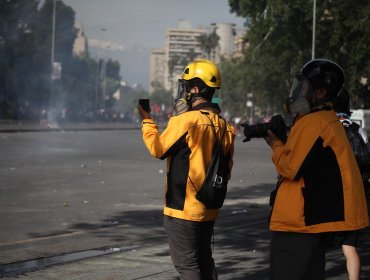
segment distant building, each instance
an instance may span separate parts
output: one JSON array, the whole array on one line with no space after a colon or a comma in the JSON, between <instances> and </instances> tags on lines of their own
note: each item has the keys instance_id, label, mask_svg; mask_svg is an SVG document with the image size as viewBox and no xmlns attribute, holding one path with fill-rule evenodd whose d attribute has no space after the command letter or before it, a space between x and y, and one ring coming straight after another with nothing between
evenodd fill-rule
<instances>
[{"instance_id":1,"label":"distant building","mask_svg":"<svg viewBox=\"0 0 370 280\"><path fill-rule=\"evenodd\" d=\"M204 26L194 29L189 21L181 20L177 28L170 28L166 30L165 37L164 48L160 49L153 49L151 54L150 65L150 81L149 94L154 90L152 84L160 85L167 90L172 90L175 95L177 88L177 81L186 65L192 60L196 58L208 58L218 63L221 61L221 57L228 59L234 57L238 57L242 52L245 45L242 39L246 32L246 28L236 28L235 24L227 23L216 23L208 26ZM198 38L204 34L209 34L215 31L219 38L218 46L209 54L206 54Z\"/></svg>"},{"instance_id":2,"label":"distant building","mask_svg":"<svg viewBox=\"0 0 370 280\"><path fill-rule=\"evenodd\" d=\"M201 57L203 53L200 43L197 38L202 34L205 33L205 29L193 29L189 21L181 20L178 28L168 28L165 35L165 44L164 51L165 49L164 66L164 73L162 82L165 89L170 90L177 86L177 81L187 63L194 58Z\"/></svg>"},{"instance_id":3,"label":"distant building","mask_svg":"<svg viewBox=\"0 0 370 280\"><path fill-rule=\"evenodd\" d=\"M234 58L239 58L243 56L244 55L244 51L249 47L249 41L246 39L245 34L245 30L244 33L238 33L235 35L234 42L234 50L232 56Z\"/></svg>"},{"instance_id":4,"label":"distant building","mask_svg":"<svg viewBox=\"0 0 370 280\"><path fill-rule=\"evenodd\" d=\"M219 24L215 24L215 31L216 33L219 37L219 53L218 53L216 62L220 62L220 57L229 58L233 55L234 51L234 38L236 33L235 30L235 24L225 23L217 23Z\"/></svg>"},{"instance_id":5,"label":"distant building","mask_svg":"<svg viewBox=\"0 0 370 280\"><path fill-rule=\"evenodd\" d=\"M149 75L150 75L149 94L153 92L156 86L163 86L165 78L164 76L165 72L165 50L166 49L163 48L159 49L152 49L150 59L150 71Z\"/></svg>"},{"instance_id":6,"label":"distant building","mask_svg":"<svg viewBox=\"0 0 370 280\"><path fill-rule=\"evenodd\" d=\"M83 55L88 52L88 47L87 38L84 33L84 30L81 24L77 23L75 25L76 30L77 28L78 33L73 46L73 53L75 56L79 56Z\"/></svg>"}]
</instances>

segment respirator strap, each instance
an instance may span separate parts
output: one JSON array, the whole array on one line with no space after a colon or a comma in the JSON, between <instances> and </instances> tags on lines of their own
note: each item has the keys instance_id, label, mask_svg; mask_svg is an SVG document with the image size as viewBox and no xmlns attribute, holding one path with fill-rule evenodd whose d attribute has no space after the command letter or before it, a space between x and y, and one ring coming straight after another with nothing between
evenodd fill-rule
<instances>
[{"instance_id":1,"label":"respirator strap","mask_svg":"<svg viewBox=\"0 0 370 280\"><path fill-rule=\"evenodd\" d=\"M213 109L218 112L221 112L221 110L218 104L216 103L212 103L208 101L206 102L199 103L198 105L197 105L191 108L192 111L206 109L204 108L209 108Z\"/></svg>"}]
</instances>

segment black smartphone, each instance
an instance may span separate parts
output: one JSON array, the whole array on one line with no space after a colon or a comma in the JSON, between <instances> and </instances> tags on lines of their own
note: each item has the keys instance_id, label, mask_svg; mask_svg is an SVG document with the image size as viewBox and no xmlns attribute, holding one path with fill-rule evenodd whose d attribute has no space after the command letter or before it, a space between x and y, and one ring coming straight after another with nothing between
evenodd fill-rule
<instances>
[{"instance_id":1,"label":"black smartphone","mask_svg":"<svg viewBox=\"0 0 370 280\"><path fill-rule=\"evenodd\" d=\"M139 105L147 112L151 111L150 110L150 108L149 99L139 99Z\"/></svg>"}]
</instances>

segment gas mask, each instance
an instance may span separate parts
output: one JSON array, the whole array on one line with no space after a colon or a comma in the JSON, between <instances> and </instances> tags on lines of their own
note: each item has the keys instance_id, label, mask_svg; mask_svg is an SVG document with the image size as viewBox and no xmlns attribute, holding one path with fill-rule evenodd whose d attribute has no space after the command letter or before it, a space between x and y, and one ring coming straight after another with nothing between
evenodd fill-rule
<instances>
[{"instance_id":1,"label":"gas mask","mask_svg":"<svg viewBox=\"0 0 370 280\"><path fill-rule=\"evenodd\" d=\"M190 92L189 86L187 82L187 81L180 79L178 81L178 94L173 107L176 114L177 115L179 115L188 111L191 109L191 103L192 95Z\"/></svg>"},{"instance_id":2,"label":"gas mask","mask_svg":"<svg viewBox=\"0 0 370 280\"><path fill-rule=\"evenodd\" d=\"M305 115L309 113L313 104L311 104L314 94L314 90L309 80L301 75L294 79L291 91L289 97L287 98L285 106L287 111L293 116L300 115Z\"/></svg>"}]
</instances>

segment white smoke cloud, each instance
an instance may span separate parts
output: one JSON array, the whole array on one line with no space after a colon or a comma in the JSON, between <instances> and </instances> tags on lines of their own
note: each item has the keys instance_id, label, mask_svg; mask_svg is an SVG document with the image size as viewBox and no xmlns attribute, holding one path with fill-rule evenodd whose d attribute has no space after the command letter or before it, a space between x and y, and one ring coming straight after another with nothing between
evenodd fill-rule
<instances>
[{"instance_id":1,"label":"white smoke cloud","mask_svg":"<svg viewBox=\"0 0 370 280\"><path fill-rule=\"evenodd\" d=\"M89 46L96 48L105 50L120 51L126 51L132 49L132 44L128 43L129 44L120 44L110 41L104 41L99 39L93 38L89 39L88 38L88 42Z\"/></svg>"}]
</instances>

